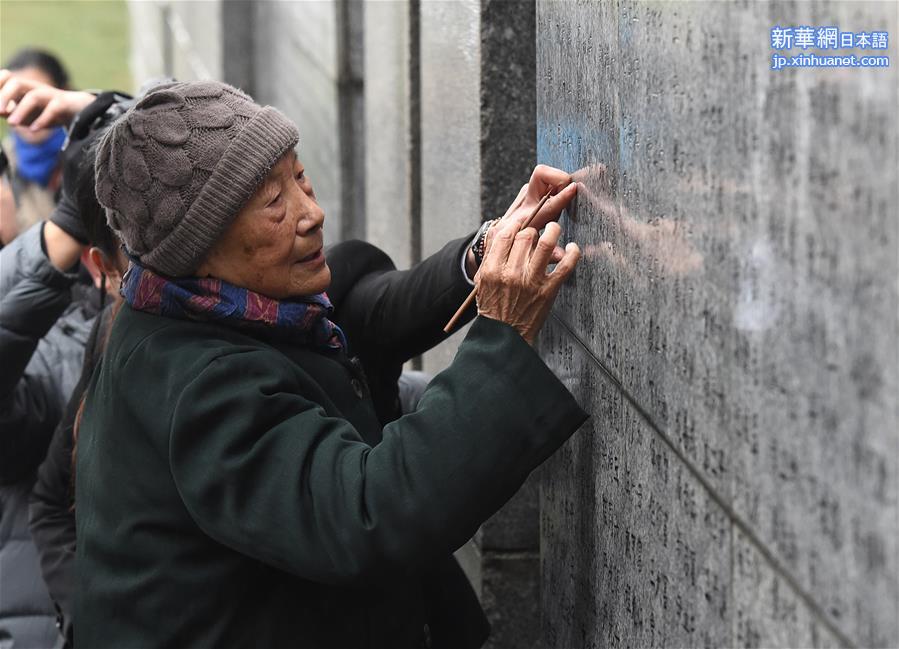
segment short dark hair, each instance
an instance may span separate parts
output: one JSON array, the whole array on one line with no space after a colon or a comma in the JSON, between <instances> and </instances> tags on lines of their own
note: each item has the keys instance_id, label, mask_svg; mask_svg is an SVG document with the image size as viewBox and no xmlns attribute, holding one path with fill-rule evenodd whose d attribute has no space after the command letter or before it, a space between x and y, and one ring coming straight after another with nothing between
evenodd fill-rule
<instances>
[{"instance_id":1,"label":"short dark hair","mask_svg":"<svg viewBox=\"0 0 899 649\"><path fill-rule=\"evenodd\" d=\"M15 53L11 59L6 63L5 68L12 71L30 68L37 68L49 76L55 87L64 89L68 87L69 75L59 58L47 51L35 48L24 48Z\"/></svg>"},{"instance_id":2,"label":"short dark hair","mask_svg":"<svg viewBox=\"0 0 899 649\"><path fill-rule=\"evenodd\" d=\"M105 210L98 202L95 191L95 180L94 165L96 157L96 149L103 130L94 133L81 144L78 151L67 160L64 167L64 177L69 176L68 185L72 192L72 198L78 210L90 243L101 250L110 260L114 260L120 245L118 238L108 225Z\"/></svg>"}]
</instances>

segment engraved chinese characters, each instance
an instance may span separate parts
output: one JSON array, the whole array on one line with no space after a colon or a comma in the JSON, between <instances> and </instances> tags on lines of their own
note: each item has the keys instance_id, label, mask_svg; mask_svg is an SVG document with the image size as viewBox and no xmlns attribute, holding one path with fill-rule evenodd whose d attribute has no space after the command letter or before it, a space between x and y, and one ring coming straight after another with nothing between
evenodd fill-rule
<instances>
[{"instance_id":1,"label":"engraved chinese characters","mask_svg":"<svg viewBox=\"0 0 899 649\"><path fill-rule=\"evenodd\" d=\"M548 646L828 646L896 646L899 642L899 432L897 334L897 189L895 69L770 69L772 25L818 25L824 12L841 30L883 32L898 22L894 4L764 6L757 3L560 3L538 0L538 162L570 169L583 186L565 230L586 252L575 278L564 288L540 345L545 358L594 415L586 428L551 461L544 474L542 517L544 643ZM893 40L883 53L895 60Z\"/></svg>"}]
</instances>

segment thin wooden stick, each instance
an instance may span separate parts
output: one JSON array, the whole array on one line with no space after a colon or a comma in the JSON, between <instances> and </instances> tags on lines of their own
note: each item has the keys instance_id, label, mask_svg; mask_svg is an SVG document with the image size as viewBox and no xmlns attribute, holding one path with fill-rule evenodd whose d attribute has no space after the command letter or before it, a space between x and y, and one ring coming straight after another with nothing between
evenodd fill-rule
<instances>
[{"instance_id":1,"label":"thin wooden stick","mask_svg":"<svg viewBox=\"0 0 899 649\"><path fill-rule=\"evenodd\" d=\"M449 333L454 327L463 314L471 305L476 298L477 288L474 287L465 300L446 325L443 330L445 333ZM533 212L530 216L519 229L520 231L528 227L551 196L555 187L552 187L541 199Z\"/></svg>"}]
</instances>

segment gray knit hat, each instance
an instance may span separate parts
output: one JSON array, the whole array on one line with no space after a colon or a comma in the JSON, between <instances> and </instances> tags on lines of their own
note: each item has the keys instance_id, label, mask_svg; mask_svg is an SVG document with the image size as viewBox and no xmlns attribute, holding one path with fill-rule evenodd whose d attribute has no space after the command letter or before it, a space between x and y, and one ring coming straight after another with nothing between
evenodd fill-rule
<instances>
[{"instance_id":1,"label":"gray knit hat","mask_svg":"<svg viewBox=\"0 0 899 649\"><path fill-rule=\"evenodd\" d=\"M96 158L96 188L98 200L107 210L109 225L119 235L130 252L150 268L173 277L193 274L213 245L261 183L278 159L298 142L297 127L274 107L261 107L242 91L218 81L168 83L153 89L107 130L99 145Z\"/></svg>"}]
</instances>

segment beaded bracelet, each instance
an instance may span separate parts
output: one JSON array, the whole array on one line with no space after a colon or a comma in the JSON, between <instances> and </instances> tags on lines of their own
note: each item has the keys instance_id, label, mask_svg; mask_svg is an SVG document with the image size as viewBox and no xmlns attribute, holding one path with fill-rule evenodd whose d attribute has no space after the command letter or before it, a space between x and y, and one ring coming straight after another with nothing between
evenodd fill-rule
<instances>
[{"instance_id":1,"label":"beaded bracelet","mask_svg":"<svg viewBox=\"0 0 899 649\"><path fill-rule=\"evenodd\" d=\"M485 253L487 234L492 227L502 219L497 218L486 222L482 225L477 234L471 247L477 267L481 265Z\"/></svg>"}]
</instances>

